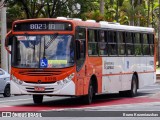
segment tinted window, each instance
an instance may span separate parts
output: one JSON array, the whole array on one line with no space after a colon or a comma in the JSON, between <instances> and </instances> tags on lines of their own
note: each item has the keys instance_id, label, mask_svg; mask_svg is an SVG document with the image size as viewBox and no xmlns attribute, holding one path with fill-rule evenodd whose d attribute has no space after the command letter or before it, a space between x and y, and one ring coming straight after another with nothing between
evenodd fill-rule
<instances>
[{"instance_id":1,"label":"tinted window","mask_svg":"<svg viewBox=\"0 0 160 120\"><path fill-rule=\"evenodd\" d=\"M117 33L114 31L108 31L108 47L109 55L117 55Z\"/></svg>"},{"instance_id":2,"label":"tinted window","mask_svg":"<svg viewBox=\"0 0 160 120\"><path fill-rule=\"evenodd\" d=\"M104 55L108 55L108 51L107 42L107 31L101 30L99 32L99 38L98 47L99 55L103 56Z\"/></svg>"},{"instance_id":3,"label":"tinted window","mask_svg":"<svg viewBox=\"0 0 160 120\"><path fill-rule=\"evenodd\" d=\"M142 45L140 37L141 39L141 35L138 33L134 33L133 37L134 35L134 44L135 42L134 47L135 55L142 55Z\"/></svg>"},{"instance_id":4,"label":"tinted window","mask_svg":"<svg viewBox=\"0 0 160 120\"><path fill-rule=\"evenodd\" d=\"M77 58L77 71L79 71L82 67L85 60L86 50L86 29L84 28L78 28L77 32L76 33L76 40L79 40L80 42L80 51L77 51L76 54L80 56L78 60Z\"/></svg>"},{"instance_id":5,"label":"tinted window","mask_svg":"<svg viewBox=\"0 0 160 120\"><path fill-rule=\"evenodd\" d=\"M148 38L150 39L148 40L150 45L149 44L150 50L150 55L154 55L154 35L152 34L147 35L150 36Z\"/></svg>"},{"instance_id":6,"label":"tinted window","mask_svg":"<svg viewBox=\"0 0 160 120\"><path fill-rule=\"evenodd\" d=\"M134 50L133 37L134 34L130 32L127 32L126 35L126 54L129 55L134 55Z\"/></svg>"},{"instance_id":7,"label":"tinted window","mask_svg":"<svg viewBox=\"0 0 160 120\"><path fill-rule=\"evenodd\" d=\"M88 30L88 54L91 55L95 55L93 56L98 55L98 51L97 53L98 48L97 35L97 30Z\"/></svg>"},{"instance_id":8,"label":"tinted window","mask_svg":"<svg viewBox=\"0 0 160 120\"><path fill-rule=\"evenodd\" d=\"M117 33L118 41L118 51L119 55L125 55L125 33L123 32L119 32Z\"/></svg>"},{"instance_id":9,"label":"tinted window","mask_svg":"<svg viewBox=\"0 0 160 120\"><path fill-rule=\"evenodd\" d=\"M149 39L148 41L149 35L147 34L142 34L143 46L143 55L150 55L150 50L149 43Z\"/></svg>"}]
</instances>

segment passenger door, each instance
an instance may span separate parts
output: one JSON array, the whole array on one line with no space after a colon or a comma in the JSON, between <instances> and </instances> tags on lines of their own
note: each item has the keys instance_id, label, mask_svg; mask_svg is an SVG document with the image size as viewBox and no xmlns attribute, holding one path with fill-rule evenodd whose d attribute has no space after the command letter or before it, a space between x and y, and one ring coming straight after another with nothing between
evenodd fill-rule
<instances>
[{"instance_id":1,"label":"passenger door","mask_svg":"<svg viewBox=\"0 0 160 120\"><path fill-rule=\"evenodd\" d=\"M76 91L77 95L83 95L85 75L85 67L84 62L85 64L86 50L86 30L85 28L77 27L76 30L76 41L80 44L76 44L76 66L77 72Z\"/></svg>"}]
</instances>

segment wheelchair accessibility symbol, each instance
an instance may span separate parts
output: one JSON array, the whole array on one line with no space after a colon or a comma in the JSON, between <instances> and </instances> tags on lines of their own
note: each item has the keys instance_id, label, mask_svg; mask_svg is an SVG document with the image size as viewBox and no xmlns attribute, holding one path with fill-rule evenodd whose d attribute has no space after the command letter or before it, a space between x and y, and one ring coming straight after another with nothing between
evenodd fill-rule
<instances>
[{"instance_id":1,"label":"wheelchair accessibility symbol","mask_svg":"<svg viewBox=\"0 0 160 120\"><path fill-rule=\"evenodd\" d=\"M48 60L45 58L44 58L40 60L40 67L43 68L47 68L48 66Z\"/></svg>"}]
</instances>

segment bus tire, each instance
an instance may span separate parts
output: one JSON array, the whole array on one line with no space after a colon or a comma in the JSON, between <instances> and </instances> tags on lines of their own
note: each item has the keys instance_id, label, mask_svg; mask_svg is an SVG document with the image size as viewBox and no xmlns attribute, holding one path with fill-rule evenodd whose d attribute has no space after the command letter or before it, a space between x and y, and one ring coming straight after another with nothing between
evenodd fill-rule
<instances>
[{"instance_id":1,"label":"bus tire","mask_svg":"<svg viewBox=\"0 0 160 120\"><path fill-rule=\"evenodd\" d=\"M93 97L94 93L93 85L91 81L88 88L88 94L87 95L83 97L83 102L86 104L91 104L92 102Z\"/></svg>"},{"instance_id":2,"label":"bus tire","mask_svg":"<svg viewBox=\"0 0 160 120\"><path fill-rule=\"evenodd\" d=\"M3 96L6 97L10 97L11 96L10 89L10 85L7 85L4 90Z\"/></svg>"},{"instance_id":3,"label":"bus tire","mask_svg":"<svg viewBox=\"0 0 160 120\"><path fill-rule=\"evenodd\" d=\"M137 82L137 77L134 75L133 74L131 86L131 90L127 91L128 98L129 97L135 97L137 94L138 85Z\"/></svg>"},{"instance_id":4,"label":"bus tire","mask_svg":"<svg viewBox=\"0 0 160 120\"><path fill-rule=\"evenodd\" d=\"M43 100L43 95L33 95L33 100L35 104L41 104Z\"/></svg>"}]
</instances>

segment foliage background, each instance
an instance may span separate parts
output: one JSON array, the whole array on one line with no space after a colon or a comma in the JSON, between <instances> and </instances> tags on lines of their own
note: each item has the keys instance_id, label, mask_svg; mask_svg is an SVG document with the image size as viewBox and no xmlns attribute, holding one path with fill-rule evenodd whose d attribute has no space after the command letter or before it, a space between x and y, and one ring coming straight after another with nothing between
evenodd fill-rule
<instances>
[{"instance_id":1,"label":"foliage background","mask_svg":"<svg viewBox=\"0 0 160 120\"><path fill-rule=\"evenodd\" d=\"M71 18L80 18L84 20L91 19L98 21L118 22L119 23L123 25L143 26L144 27L153 27L155 30L156 34L156 38L160 40L160 0L5 0L4 4L7 6L7 26L8 30L11 29L12 22L19 19L43 18L53 18L61 16ZM159 51L158 53L157 51L157 57L160 61L160 43L157 39L156 40L156 45ZM77 5L81 7L77 7L77 6ZM159 61L159 65L160 67L160 63Z\"/></svg>"},{"instance_id":2,"label":"foliage background","mask_svg":"<svg viewBox=\"0 0 160 120\"><path fill-rule=\"evenodd\" d=\"M34 18L41 18L43 17L52 18L60 16L68 17L73 18L80 18L84 20L91 19L93 19L97 21L103 21L101 20L112 22L118 22L121 24L139 26L153 27L156 31L158 30L159 12L159 5L158 0L5 0L5 4L6 4L8 8L7 11L7 17L8 27L11 28L11 23L15 20L19 19ZM76 10L76 4L80 5L80 9ZM104 7L103 12L101 10L102 7Z\"/></svg>"}]
</instances>

